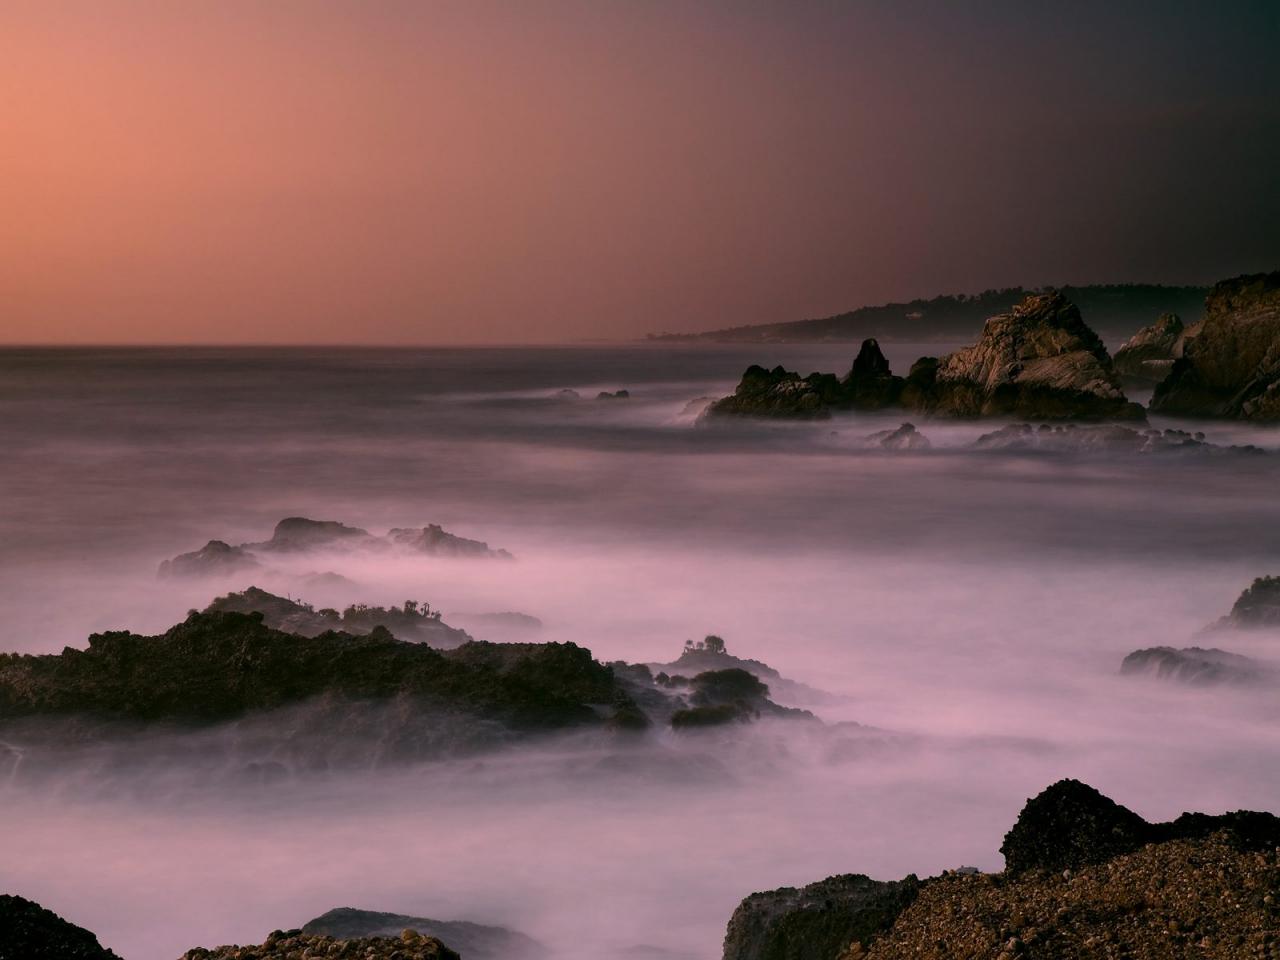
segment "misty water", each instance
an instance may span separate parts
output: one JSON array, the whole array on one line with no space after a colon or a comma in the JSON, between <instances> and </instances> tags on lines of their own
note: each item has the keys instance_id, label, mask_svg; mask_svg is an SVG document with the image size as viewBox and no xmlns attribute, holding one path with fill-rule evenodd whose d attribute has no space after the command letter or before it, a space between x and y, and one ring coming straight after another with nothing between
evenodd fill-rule
<instances>
[{"instance_id":1,"label":"misty water","mask_svg":"<svg viewBox=\"0 0 1280 960\"><path fill-rule=\"evenodd\" d=\"M769 723L701 736L655 733L643 747L575 736L466 760L247 784L189 757L131 773L105 766L77 767L35 786L16 777L1 788L0 884L81 924L129 960L175 958L190 946L254 942L339 905L501 924L529 933L569 960L643 955L718 957L726 919L744 894L855 871L885 880L969 864L998 870L1000 840L1026 798L1060 777L1080 777L1151 819L1193 810L1279 809L1280 707L1266 691L1182 688L1118 675L1121 658L1136 647L1189 644L1257 575L1280 572L1280 457L1077 457L969 452L967 443L1001 424L917 422L934 447L918 454L867 450L863 437L903 421L899 415L848 415L817 423L696 423L697 399L729 393L749 362L844 373L855 349L847 345L730 347L637 345L512 349L298 350L6 350L0 353L0 598L6 651L57 652L107 628L158 634L213 598L261 579L157 580L158 562L211 540L260 541L287 515L338 520L374 531L433 523L513 552L514 563L329 555L296 557L263 586L325 606L425 599L451 616L519 610L545 622L536 639L579 642L603 660L672 660L687 639L718 633L731 649L832 695L811 708L830 726L849 720L875 729L829 737L801 724ZM1199 425L1212 441L1280 448L1280 433L1234 425ZM948 346L885 345L895 371ZM1241 636L1223 646L1269 660L1266 638ZM328 570L350 580L301 592L298 577ZM623 388L630 400L595 400Z\"/></svg>"}]
</instances>

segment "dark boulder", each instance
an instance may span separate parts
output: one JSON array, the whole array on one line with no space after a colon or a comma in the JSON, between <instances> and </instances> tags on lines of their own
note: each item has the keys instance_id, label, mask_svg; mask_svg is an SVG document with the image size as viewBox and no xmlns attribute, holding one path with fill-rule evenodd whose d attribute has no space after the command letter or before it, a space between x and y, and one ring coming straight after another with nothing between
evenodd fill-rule
<instances>
[{"instance_id":1,"label":"dark boulder","mask_svg":"<svg viewBox=\"0 0 1280 960\"><path fill-rule=\"evenodd\" d=\"M0 960L120 960L113 951L103 948L94 934L65 920L38 904L18 896L0 895Z\"/></svg>"},{"instance_id":2,"label":"dark boulder","mask_svg":"<svg viewBox=\"0 0 1280 960\"><path fill-rule=\"evenodd\" d=\"M1218 283L1206 299L1204 320L1200 333L1186 343L1182 357L1175 361L1167 378L1157 386L1150 409L1163 414L1199 417L1220 417L1272 422L1280 420L1280 271L1269 273L1242 276Z\"/></svg>"},{"instance_id":3,"label":"dark boulder","mask_svg":"<svg viewBox=\"0 0 1280 960\"><path fill-rule=\"evenodd\" d=\"M845 395L839 403L857 410L879 410L897 405L903 389L903 378L892 375L888 361L875 339L866 339L862 344L849 373L842 382Z\"/></svg>"},{"instance_id":4,"label":"dark boulder","mask_svg":"<svg viewBox=\"0 0 1280 960\"><path fill-rule=\"evenodd\" d=\"M940 359L935 367L923 360L917 363L904 391L915 409L931 414L963 417L1018 416L1049 420L1128 420L1145 418L1141 407L1127 401L1110 358L1100 338L1084 323L1077 308L1058 292L1028 296L1009 313L987 319L978 343Z\"/></svg>"},{"instance_id":5,"label":"dark boulder","mask_svg":"<svg viewBox=\"0 0 1280 960\"><path fill-rule=\"evenodd\" d=\"M723 960L832 960L854 942L865 946L877 935L890 928L895 920L919 896L920 884L915 876L888 882L873 880L861 874L834 876L801 888L785 888L752 894L743 900L728 923L723 951Z\"/></svg>"},{"instance_id":6,"label":"dark boulder","mask_svg":"<svg viewBox=\"0 0 1280 960\"><path fill-rule=\"evenodd\" d=\"M884 450L926 450L931 448L931 442L910 423L904 423L896 429L879 431L870 435L866 439L869 444Z\"/></svg>"},{"instance_id":7,"label":"dark boulder","mask_svg":"<svg viewBox=\"0 0 1280 960\"><path fill-rule=\"evenodd\" d=\"M777 366L771 370L753 364L744 373L733 395L715 401L707 407L706 414L710 416L743 416L808 419L829 417L831 405L840 403L843 398L843 389L834 375L813 374L802 378L799 374Z\"/></svg>"}]
</instances>

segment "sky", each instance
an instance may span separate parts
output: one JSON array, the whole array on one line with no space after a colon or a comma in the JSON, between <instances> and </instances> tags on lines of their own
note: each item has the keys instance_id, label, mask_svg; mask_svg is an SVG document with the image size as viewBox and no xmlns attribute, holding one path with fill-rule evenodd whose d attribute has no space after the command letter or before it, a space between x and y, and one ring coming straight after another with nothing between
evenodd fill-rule
<instances>
[{"instance_id":1,"label":"sky","mask_svg":"<svg viewBox=\"0 0 1280 960\"><path fill-rule=\"evenodd\" d=\"M1200 283L1280 265L1280 3L1254 3L649 2L546 0L519 2L245 0L3 0L0 4L0 343L526 343L610 339L829 315L866 304L1002 286L1125 281Z\"/></svg>"}]
</instances>

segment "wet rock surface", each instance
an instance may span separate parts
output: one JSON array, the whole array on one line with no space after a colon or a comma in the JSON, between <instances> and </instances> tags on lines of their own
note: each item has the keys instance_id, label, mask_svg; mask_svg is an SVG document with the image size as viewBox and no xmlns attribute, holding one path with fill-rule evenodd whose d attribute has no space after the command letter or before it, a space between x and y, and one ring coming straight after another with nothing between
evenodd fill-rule
<instances>
[{"instance_id":1,"label":"wet rock surface","mask_svg":"<svg viewBox=\"0 0 1280 960\"><path fill-rule=\"evenodd\" d=\"M443 921L410 915L346 908L336 908L304 924L301 929L302 934L348 940L378 937L399 938L404 930L410 929L425 937L433 937L448 944L468 960L534 960L548 956L547 948L532 938L506 928L461 921Z\"/></svg>"},{"instance_id":2,"label":"wet rock surface","mask_svg":"<svg viewBox=\"0 0 1280 960\"><path fill-rule=\"evenodd\" d=\"M1212 290L1205 301L1205 317L1200 332L1186 343L1182 356L1173 363L1169 375L1156 388L1150 409L1163 414L1196 417L1219 417L1270 422L1280 421L1280 271L1270 273L1247 275L1220 282Z\"/></svg>"},{"instance_id":3,"label":"wet rock surface","mask_svg":"<svg viewBox=\"0 0 1280 960\"><path fill-rule=\"evenodd\" d=\"M261 945L231 945L208 948L193 948L182 955L181 960L320 960L324 958L351 958L355 960L460 960L459 954L434 937L423 935L412 929L405 929L399 936L344 939L321 935L310 935L297 930L273 932Z\"/></svg>"},{"instance_id":4,"label":"wet rock surface","mask_svg":"<svg viewBox=\"0 0 1280 960\"><path fill-rule=\"evenodd\" d=\"M0 960L121 960L114 952L101 946L94 934L67 921L36 903L19 896L0 895Z\"/></svg>"}]
</instances>

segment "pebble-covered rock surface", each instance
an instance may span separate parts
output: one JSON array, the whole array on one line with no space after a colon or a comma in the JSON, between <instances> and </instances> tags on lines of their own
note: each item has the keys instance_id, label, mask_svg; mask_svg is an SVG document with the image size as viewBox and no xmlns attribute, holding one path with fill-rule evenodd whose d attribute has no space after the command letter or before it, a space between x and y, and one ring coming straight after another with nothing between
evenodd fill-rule
<instances>
[{"instance_id":1,"label":"pebble-covered rock surface","mask_svg":"<svg viewBox=\"0 0 1280 960\"><path fill-rule=\"evenodd\" d=\"M1280 960L1280 851L1243 851L1221 834L1207 838L1153 844L1103 863L1055 872L1036 870L1017 875L989 874L972 876L950 873L925 883L916 902L903 913L890 931L867 948L855 943L840 960L964 960L968 958L1043 960L1184 960Z\"/></svg>"},{"instance_id":2,"label":"pebble-covered rock surface","mask_svg":"<svg viewBox=\"0 0 1280 960\"><path fill-rule=\"evenodd\" d=\"M423 936L413 930L406 929L399 937L375 937L359 939L337 939L332 937L306 935L297 930L273 932L261 946L220 946L212 949L195 948L184 954L182 960L321 960L325 958L340 958L354 960L460 960L459 955L436 938Z\"/></svg>"}]
</instances>

